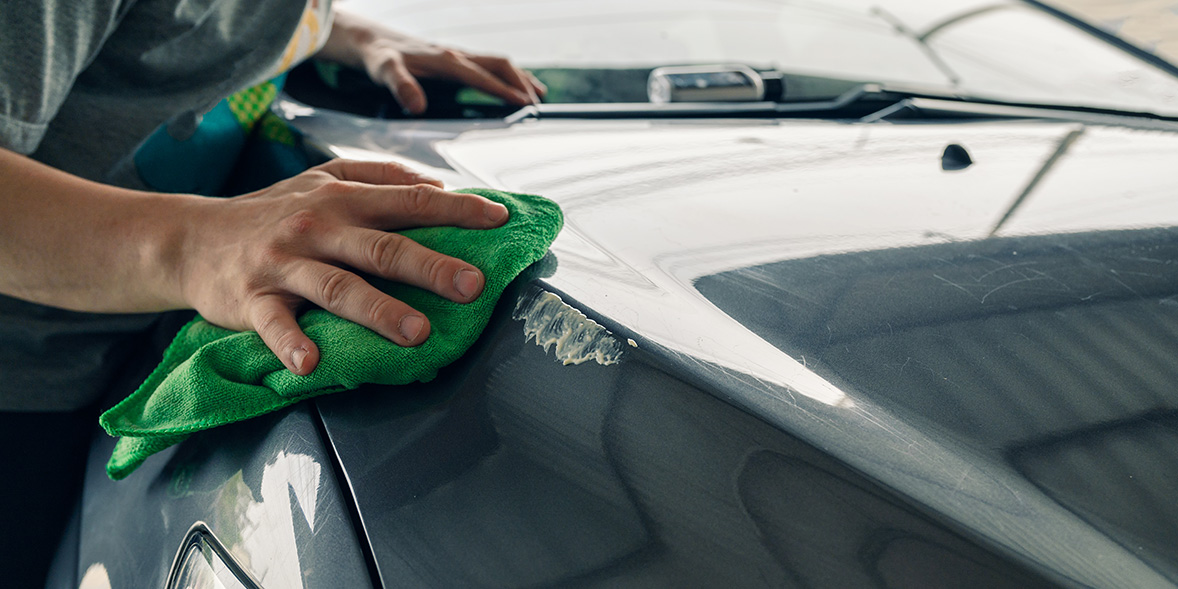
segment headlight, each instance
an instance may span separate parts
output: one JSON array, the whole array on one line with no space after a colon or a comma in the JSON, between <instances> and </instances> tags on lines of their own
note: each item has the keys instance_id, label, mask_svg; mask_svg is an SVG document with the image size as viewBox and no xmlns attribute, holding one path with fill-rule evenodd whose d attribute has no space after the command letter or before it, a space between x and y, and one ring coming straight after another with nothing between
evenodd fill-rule
<instances>
[{"instance_id":1,"label":"headlight","mask_svg":"<svg viewBox=\"0 0 1178 589\"><path fill-rule=\"evenodd\" d=\"M257 583L232 557L204 522L197 522L189 530L174 559L166 586L167 589L260 589Z\"/></svg>"}]
</instances>

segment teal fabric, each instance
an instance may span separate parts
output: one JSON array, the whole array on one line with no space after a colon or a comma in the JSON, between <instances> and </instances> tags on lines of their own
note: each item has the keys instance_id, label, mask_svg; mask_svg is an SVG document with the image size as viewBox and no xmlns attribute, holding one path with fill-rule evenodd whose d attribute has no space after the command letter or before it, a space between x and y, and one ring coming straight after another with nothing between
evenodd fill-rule
<instances>
[{"instance_id":1,"label":"teal fabric","mask_svg":"<svg viewBox=\"0 0 1178 589\"><path fill-rule=\"evenodd\" d=\"M276 150L282 153L285 159L291 159L287 152L295 152L293 137L294 131L282 122L282 138L267 130L275 128L275 123L262 125L263 118L279 119L268 109L284 86L288 74L284 73L268 81L239 91L223 99L210 110L194 121L181 118L187 125L173 121L158 128L136 151L133 159L136 172L146 188L154 191L219 196L245 193L231 184L240 184L235 175L254 174L260 169L270 177L268 183L253 182L256 190L305 170L309 165L299 149L298 168L291 170L287 164L280 171L269 168L270 161L241 161L252 152Z\"/></svg>"},{"instance_id":2,"label":"teal fabric","mask_svg":"<svg viewBox=\"0 0 1178 589\"><path fill-rule=\"evenodd\" d=\"M423 344L410 348L400 347L368 329L319 309L302 314L298 323L321 350L321 362L312 374L301 377L289 372L255 332L235 332L212 325L198 316L183 328L166 351L160 365L136 391L102 415L99 422L110 435L120 437L106 469L111 479L123 479L150 456L200 431L265 414L318 395L352 389L366 383L397 385L433 379L439 369L460 357L482 332L500 295L514 277L542 257L562 226L563 218L558 205L542 197L480 189L467 190L504 204L511 214L505 226L489 230L470 230L451 227L418 228L401 232L421 244L479 267L486 277L483 295L469 304L455 303L424 290L402 284L374 280L378 287L420 311L430 319L431 334Z\"/></svg>"}]
</instances>

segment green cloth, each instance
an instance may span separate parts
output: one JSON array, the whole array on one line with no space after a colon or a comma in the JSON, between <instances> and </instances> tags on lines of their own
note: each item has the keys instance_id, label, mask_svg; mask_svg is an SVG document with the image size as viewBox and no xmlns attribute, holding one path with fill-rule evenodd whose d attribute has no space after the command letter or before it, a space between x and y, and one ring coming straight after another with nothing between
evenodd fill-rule
<instances>
[{"instance_id":1,"label":"green cloth","mask_svg":"<svg viewBox=\"0 0 1178 589\"><path fill-rule=\"evenodd\" d=\"M199 431L265 414L318 395L352 389L366 383L397 385L433 379L440 368L456 360L473 344L488 322L496 302L511 280L542 257L564 223L559 206L542 197L480 189L465 190L505 204L511 216L503 227L487 230L434 227L408 230L401 233L426 247L464 260L482 269L486 279L483 293L474 303L457 304L424 290L402 284L373 279L378 287L428 316L432 333L421 346L402 348L366 328L322 310L310 310L299 318L300 327L321 349L321 362L311 374L302 377L289 372L255 332L236 332L215 326L198 317L183 327L164 354L162 362L136 391L100 416L100 423L111 436L121 437L107 465L108 476L116 480L126 477L148 457Z\"/></svg>"}]
</instances>

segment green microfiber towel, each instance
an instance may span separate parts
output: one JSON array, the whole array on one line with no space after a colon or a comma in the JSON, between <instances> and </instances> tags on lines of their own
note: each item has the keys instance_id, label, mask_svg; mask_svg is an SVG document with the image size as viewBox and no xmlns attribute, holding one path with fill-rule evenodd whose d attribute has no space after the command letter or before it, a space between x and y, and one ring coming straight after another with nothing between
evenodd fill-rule
<instances>
[{"instance_id":1,"label":"green microfiber towel","mask_svg":"<svg viewBox=\"0 0 1178 589\"><path fill-rule=\"evenodd\" d=\"M504 204L511 214L505 226L485 231L436 226L401 232L422 245L480 267L485 276L485 288L479 299L467 304L454 303L420 288L373 279L378 287L428 316L432 333L421 346L402 348L368 329L320 309L306 312L299 319L300 326L321 351L321 362L311 374L302 377L289 372L255 332L237 332L217 327L198 317L183 327L165 352L162 362L136 391L103 414L99 422L109 434L120 438L107 465L108 476L116 480L126 477L149 456L179 442L194 432L255 417L318 395L352 389L366 383L397 385L434 379L438 369L456 360L472 345L487 324L495 304L505 288L522 270L542 257L562 226L563 218L558 205L542 197L481 189L464 190Z\"/></svg>"}]
</instances>

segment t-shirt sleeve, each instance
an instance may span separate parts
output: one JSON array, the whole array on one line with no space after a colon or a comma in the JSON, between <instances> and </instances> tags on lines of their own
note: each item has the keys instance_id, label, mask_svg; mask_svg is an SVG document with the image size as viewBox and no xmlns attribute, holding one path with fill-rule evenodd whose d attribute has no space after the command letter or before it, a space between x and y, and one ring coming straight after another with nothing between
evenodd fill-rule
<instances>
[{"instance_id":1,"label":"t-shirt sleeve","mask_svg":"<svg viewBox=\"0 0 1178 589\"><path fill-rule=\"evenodd\" d=\"M48 124L54 117L78 76L93 59L107 37L116 27L120 16L132 0L5 0L0 15L0 91L0 146L25 155L35 151L45 133Z\"/></svg>"}]
</instances>

